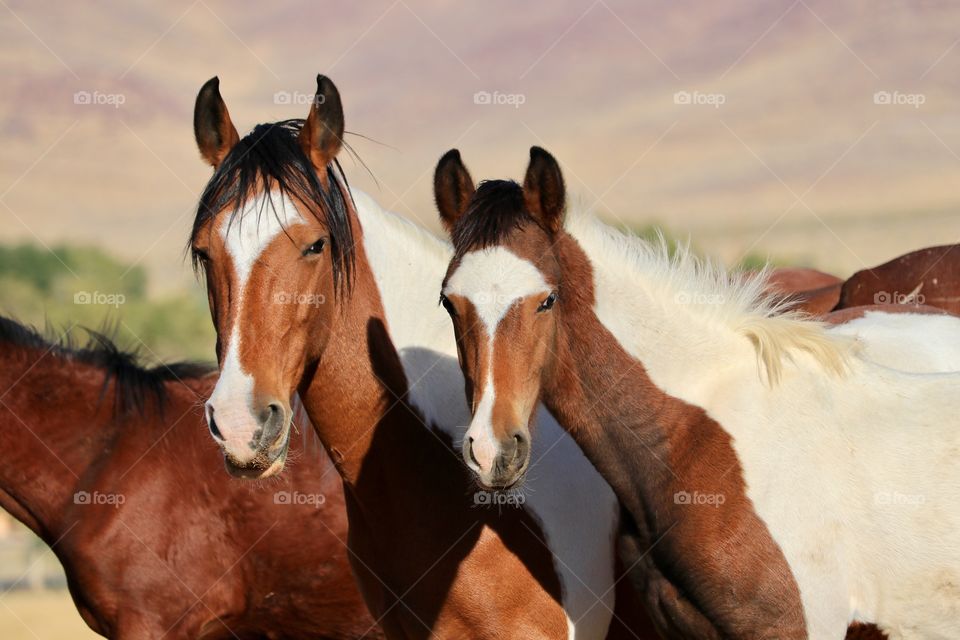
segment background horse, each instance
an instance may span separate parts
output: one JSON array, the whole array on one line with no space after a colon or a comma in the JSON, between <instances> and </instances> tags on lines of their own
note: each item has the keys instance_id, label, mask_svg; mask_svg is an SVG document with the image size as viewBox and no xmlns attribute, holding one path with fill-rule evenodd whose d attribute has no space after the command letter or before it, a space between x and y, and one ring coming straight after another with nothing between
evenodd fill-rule
<instances>
[{"instance_id":1,"label":"background horse","mask_svg":"<svg viewBox=\"0 0 960 640\"><path fill-rule=\"evenodd\" d=\"M883 306L891 313L913 310L923 313L919 307L937 308L953 314L960 314L960 252L957 245L945 245L917 250L898 257L878 266L858 271L845 281L813 269L785 267L772 269L767 276L767 291L772 294L788 296L794 303L791 308L804 311L813 315L822 315L830 311L838 311L854 307Z\"/></svg>"},{"instance_id":2,"label":"background horse","mask_svg":"<svg viewBox=\"0 0 960 640\"><path fill-rule=\"evenodd\" d=\"M350 193L335 161L344 129L340 96L330 79L320 77L307 120L260 125L240 140L214 79L202 87L196 103L195 131L201 155L216 168L199 205L190 245L205 275L217 334L221 377L206 407L210 428L233 474L264 478L283 469L289 436L290 397L296 390L344 482L349 519L351 559L367 603L391 638L552 638L651 637L647 623L623 589L629 581L615 582L613 538L619 514L614 496L576 446L546 414L542 416L541 441L533 455L552 449L539 471L547 491L534 479L527 494L502 496L479 492L453 448L469 418L453 342L435 298L450 248L426 232L386 212L360 193Z\"/></svg>"},{"instance_id":3,"label":"background horse","mask_svg":"<svg viewBox=\"0 0 960 640\"><path fill-rule=\"evenodd\" d=\"M765 289L768 294L787 297L791 302L790 309L800 310L815 316L819 316L834 310L839 300L843 280L837 277L814 269L793 267L772 268L766 275Z\"/></svg>"},{"instance_id":4,"label":"background horse","mask_svg":"<svg viewBox=\"0 0 960 640\"><path fill-rule=\"evenodd\" d=\"M926 248L911 252L875 267L859 271L843 283L836 309L874 304L928 305L942 309L960 315L960 252L956 244Z\"/></svg>"},{"instance_id":5,"label":"background horse","mask_svg":"<svg viewBox=\"0 0 960 640\"><path fill-rule=\"evenodd\" d=\"M666 250L625 236L586 216L571 216L564 225L565 188L558 165L547 152L534 147L524 184L489 180L476 189L457 152L448 152L437 167L436 200L455 247L441 296L453 320L474 410L466 459L483 483L516 483L521 475L497 470L515 435L527 436L533 416L524 410L528 399L542 396L611 484L626 512L621 550L660 630L681 637L841 637L851 621L874 622L892 634L949 634L956 631L956 595L921 586L931 572L951 576L960 556L960 544L955 538L958 465L940 454L960 444L953 425L957 374L913 376L880 366L863 357L847 328L831 329L789 313L763 293L763 280L733 276L682 253L672 259ZM899 314L912 341L960 340L957 318ZM870 324L857 337L865 342L884 339ZM925 497L927 504L902 506L902 495ZM922 353L912 353L908 365L923 371ZM932 518L942 529L935 539L928 534ZM899 399L912 398L909 409Z\"/></svg>"},{"instance_id":6,"label":"background horse","mask_svg":"<svg viewBox=\"0 0 960 640\"><path fill-rule=\"evenodd\" d=\"M205 367L179 363L146 370L100 335L81 349L48 342L35 331L0 317L0 431L5 450L0 472L0 504L50 545L65 569L69 587L81 616L94 631L112 638L381 638L356 589L345 554L346 523L341 486L325 454L315 450L281 479L260 486L229 480L222 470L222 459L206 435L200 405L217 380Z\"/></svg>"}]
</instances>

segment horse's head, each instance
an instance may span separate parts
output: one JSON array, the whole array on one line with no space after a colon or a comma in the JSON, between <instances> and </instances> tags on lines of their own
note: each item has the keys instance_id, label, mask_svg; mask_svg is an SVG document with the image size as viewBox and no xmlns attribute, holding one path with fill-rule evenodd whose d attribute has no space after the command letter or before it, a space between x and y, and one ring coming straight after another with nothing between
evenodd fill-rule
<instances>
[{"instance_id":1,"label":"horse's head","mask_svg":"<svg viewBox=\"0 0 960 640\"><path fill-rule=\"evenodd\" d=\"M307 119L259 125L242 140L232 123L215 77L201 88L195 105L194 130L200 153L216 169L201 198L189 247L206 280L210 307L216 330L220 378L205 408L210 431L224 453L227 470L241 477L266 477L281 471L285 462L292 416L290 401L306 371L321 357L336 318L335 298L349 286L353 254L349 195L341 176L334 169L344 130L342 107L337 89L329 79L319 75L317 91Z\"/></svg>"},{"instance_id":2,"label":"horse's head","mask_svg":"<svg viewBox=\"0 0 960 640\"><path fill-rule=\"evenodd\" d=\"M555 235L561 233L566 194L562 174L552 155L534 146L523 185L510 181L486 181L476 189L456 150L447 153L438 164L435 177L435 195L441 218L453 241L456 252L444 279L441 300L452 318L473 417L463 445L464 459L486 486L497 488L509 487L521 480L529 464L532 421L536 415L543 375L551 367L555 350L558 313L561 307L560 268L554 250Z\"/></svg>"}]
</instances>

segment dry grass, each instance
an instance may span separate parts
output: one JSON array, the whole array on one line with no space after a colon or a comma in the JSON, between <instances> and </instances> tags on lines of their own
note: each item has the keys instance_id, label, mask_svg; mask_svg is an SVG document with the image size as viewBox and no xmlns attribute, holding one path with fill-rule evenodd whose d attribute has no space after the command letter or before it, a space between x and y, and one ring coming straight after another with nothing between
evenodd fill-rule
<instances>
[{"instance_id":1,"label":"dry grass","mask_svg":"<svg viewBox=\"0 0 960 640\"><path fill-rule=\"evenodd\" d=\"M33 592L29 591L14 592L0 598L0 638L7 640L61 640L67 638L74 640L81 640L101 637L90 630L82 620L76 610L67 590Z\"/></svg>"}]
</instances>

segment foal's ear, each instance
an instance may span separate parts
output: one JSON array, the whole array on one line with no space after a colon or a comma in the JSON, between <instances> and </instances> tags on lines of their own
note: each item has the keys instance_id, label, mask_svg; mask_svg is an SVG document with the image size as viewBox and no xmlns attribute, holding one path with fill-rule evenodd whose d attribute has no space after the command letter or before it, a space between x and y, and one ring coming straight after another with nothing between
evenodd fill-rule
<instances>
[{"instance_id":1,"label":"foal's ear","mask_svg":"<svg viewBox=\"0 0 960 640\"><path fill-rule=\"evenodd\" d=\"M202 157L215 168L219 166L228 153L239 140L238 133L231 120L226 106L219 91L219 77L213 77L202 86L196 98L194 114L194 134Z\"/></svg>"},{"instance_id":2,"label":"foal's ear","mask_svg":"<svg viewBox=\"0 0 960 640\"><path fill-rule=\"evenodd\" d=\"M473 180L461 159L460 152L456 149L452 149L442 156L436 168L434 180L434 193L441 220L447 232L451 233L456 222L466 211L475 191Z\"/></svg>"},{"instance_id":3,"label":"foal's ear","mask_svg":"<svg viewBox=\"0 0 960 640\"><path fill-rule=\"evenodd\" d=\"M560 167L552 155L538 146L530 148L530 159L523 185L524 198L529 214L545 229L551 233L556 233L562 228L565 205L565 185Z\"/></svg>"},{"instance_id":4,"label":"foal's ear","mask_svg":"<svg viewBox=\"0 0 960 640\"><path fill-rule=\"evenodd\" d=\"M320 73L317 77L317 90L309 113L299 136L299 141L304 152L322 178L326 175L325 168L335 158L341 147L344 133L344 116L339 92L333 82Z\"/></svg>"}]
</instances>

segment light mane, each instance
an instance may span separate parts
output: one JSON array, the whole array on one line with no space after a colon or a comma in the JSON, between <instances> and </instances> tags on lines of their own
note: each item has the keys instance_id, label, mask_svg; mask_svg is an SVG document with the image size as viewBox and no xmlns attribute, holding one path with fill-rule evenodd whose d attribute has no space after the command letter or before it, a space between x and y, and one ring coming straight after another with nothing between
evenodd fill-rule
<instances>
[{"instance_id":1,"label":"light mane","mask_svg":"<svg viewBox=\"0 0 960 640\"><path fill-rule=\"evenodd\" d=\"M566 218L565 229L578 241L593 263L609 269L628 283L619 291L643 295L670 312L679 313L683 310L714 327L724 327L751 341L769 385L774 387L781 379L784 362L791 361L796 352L808 353L824 369L839 376L845 373L853 345L852 339L831 334L826 324L792 308L795 302L767 292L769 265L756 274L727 270L715 262L693 255L688 244L671 251L662 233L652 242L609 226L581 207L573 205Z\"/></svg>"}]
</instances>

